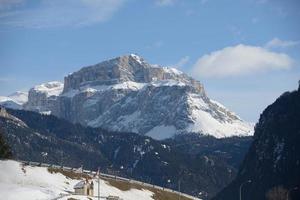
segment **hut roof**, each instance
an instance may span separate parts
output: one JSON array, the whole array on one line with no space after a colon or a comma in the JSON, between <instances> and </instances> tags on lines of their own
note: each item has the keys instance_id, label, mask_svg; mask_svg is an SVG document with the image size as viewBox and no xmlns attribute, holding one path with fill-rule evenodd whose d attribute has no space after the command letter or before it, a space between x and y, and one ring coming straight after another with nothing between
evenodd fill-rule
<instances>
[{"instance_id":1,"label":"hut roof","mask_svg":"<svg viewBox=\"0 0 300 200\"><path fill-rule=\"evenodd\" d=\"M85 182L86 181L81 180L83 181L81 181L76 184L75 185L73 188L76 189L84 188Z\"/></svg>"}]
</instances>

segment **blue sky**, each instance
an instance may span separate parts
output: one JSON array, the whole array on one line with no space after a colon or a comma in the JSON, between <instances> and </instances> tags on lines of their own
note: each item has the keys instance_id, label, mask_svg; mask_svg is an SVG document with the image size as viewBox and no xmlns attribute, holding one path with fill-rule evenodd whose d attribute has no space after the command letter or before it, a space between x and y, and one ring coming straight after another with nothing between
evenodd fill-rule
<instances>
[{"instance_id":1,"label":"blue sky","mask_svg":"<svg viewBox=\"0 0 300 200\"><path fill-rule=\"evenodd\" d=\"M204 85L208 96L220 102L246 120L256 122L263 109L285 91L296 89L300 74L299 64L300 58L300 1L296 0L50 0L0 0L0 95L7 95L18 90L27 90L34 85L53 80L63 80L64 76L82 67L124 54L135 53L143 57L151 63L176 67L201 81Z\"/></svg>"}]
</instances>

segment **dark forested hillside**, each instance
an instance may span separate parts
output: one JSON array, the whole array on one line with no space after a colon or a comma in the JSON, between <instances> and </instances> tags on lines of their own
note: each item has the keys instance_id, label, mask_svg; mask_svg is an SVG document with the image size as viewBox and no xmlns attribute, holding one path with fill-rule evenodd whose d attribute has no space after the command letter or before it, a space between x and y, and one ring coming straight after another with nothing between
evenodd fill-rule
<instances>
[{"instance_id":1,"label":"dark forested hillside","mask_svg":"<svg viewBox=\"0 0 300 200\"><path fill-rule=\"evenodd\" d=\"M300 199L299 193L300 179L300 94L300 87L298 91L286 92L281 96L271 105L266 108L260 117L259 122L255 128L254 141L249 150L235 180L227 187L223 191L219 193L215 199L220 200L235 200L239 199L239 187L248 180L253 181L244 185L242 191L242 200L256 200L271 199L277 200L290 198L288 199Z\"/></svg>"},{"instance_id":2,"label":"dark forested hillside","mask_svg":"<svg viewBox=\"0 0 300 200\"><path fill-rule=\"evenodd\" d=\"M10 148L6 142L3 135L1 128L0 129L0 159L4 159L11 158L12 156Z\"/></svg>"},{"instance_id":3,"label":"dark forested hillside","mask_svg":"<svg viewBox=\"0 0 300 200\"><path fill-rule=\"evenodd\" d=\"M65 120L59 119L53 116L43 115L33 112L18 110L7 110L7 112L21 121L0 117L0 125L16 159L27 160L50 163L74 167L83 167L89 169L96 169L100 166L103 172L114 173L171 188L178 189L179 180L181 184L181 191L207 199L224 187L236 176L237 168L252 139L248 137L242 138L237 138L217 139L213 137L200 137L186 136L185 139L171 139L164 141L157 141L145 136L131 133L119 133L106 131L99 128L92 128L84 127L78 124L73 124Z\"/></svg>"}]
</instances>

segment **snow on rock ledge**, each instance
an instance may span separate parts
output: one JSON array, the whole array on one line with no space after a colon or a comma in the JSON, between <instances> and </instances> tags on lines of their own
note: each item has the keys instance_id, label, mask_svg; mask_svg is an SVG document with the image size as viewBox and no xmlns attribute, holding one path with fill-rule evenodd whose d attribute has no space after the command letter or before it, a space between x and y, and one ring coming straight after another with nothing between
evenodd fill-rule
<instances>
[{"instance_id":1,"label":"snow on rock ledge","mask_svg":"<svg viewBox=\"0 0 300 200\"><path fill-rule=\"evenodd\" d=\"M62 93L63 89L63 83L56 81L51 81L53 82L49 82L39 85L38 85L31 89L31 91L33 91L37 93L42 93L46 95L47 97L54 96L58 96Z\"/></svg>"}]
</instances>

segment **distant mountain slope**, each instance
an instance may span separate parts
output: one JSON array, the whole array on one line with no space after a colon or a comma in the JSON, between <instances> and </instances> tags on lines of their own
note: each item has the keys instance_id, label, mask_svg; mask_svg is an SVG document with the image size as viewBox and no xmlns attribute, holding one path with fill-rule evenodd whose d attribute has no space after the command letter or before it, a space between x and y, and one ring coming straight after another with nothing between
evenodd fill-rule
<instances>
[{"instance_id":1,"label":"distant mountain slope","mask_svg":"<svg viewBox=\"0 0 300 200\"><path fill-rule=\"evenodd\" d=\"M300 179L300 104L300 86L297 91L287 92L282 95L271 105L264 110L255 129L254 140L250 148L235 180L227 187L223 191L219 193L215 199L220 200L237 200L238 196L239 186L247 180L253 181L243 186L243 200L262 200L269 196L269 199L286 199L288 190L298 187L297 191L291 191L290 199L299 199Z\"/></svg>"},{"instance_id":2,"label":"distant mountain slope","mask_svg":"<svg viewBox=\"0 0 300 200\"><path fill-rule=\"evenodd\" d=\"M201 137L194 135L176 139L170 139L166 141L160 141L154 140L148 137L132 133L122 133L105 131L99 128L90 128L84 127L78 124L73 124L65 120L57 118L51 115L42 115L38 113L20 110L7 110L6 117L0 117L0 127L3 131L4 136L8 143L12 148L12 153L16 159L37 161L77 167L83 165L88 169L96 170L99 165L103 172L119 174L126 177L133 177L136 179L175 189L178 189L178 181L181 180L181 191L206 199L213 195L225 186L235 177L236 169L239 164L251 141L251 138L233 138L217 139L213 137ZM191 137L192 143L187 140Z\"/></svg>"},{"instance_id":3,"label":"distant mountain slope","mask_svg":"<svg viewBox=\"0 0 300 200\"><path fill-rule=\"evenodd\" d=\"M22 109L24 104L28 101L28 93L26 92L22 92L18 91L6 97L7 96L0 96L0 105L8 108L17 109Z\"/></svg>"},{"instance_id":4,"label":"distant mountain slope","mask_svg":"<svg viewBox=\"0 0 300 200\"><path fill-rule=\"evenodd\" d=\"M65 77L64 84L57 82L51 82L36 86L29 91L29 100L24 106L25 109L45 113L49 113L68 120L74 123L79 123L85 126L99 127L113 131L138 133L143 135L147 135L156 139L164 139L169 138L177 134L193 133L205 135L211 135L218 138L234 136L248 136L253 134L253 129L252 125L241 120L237 115L230 111L220 104L208 98L205 92L203 85L198 81L190 77L177 69L148 64L145 60L137 55L133 54L119 57L91 66L85 67L76 72L72 73Z\"/></svg>"}]
</instances>

